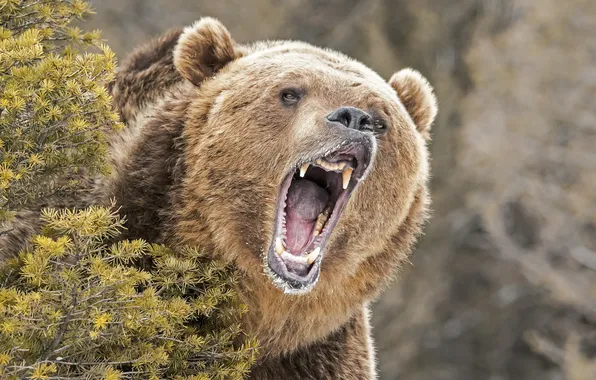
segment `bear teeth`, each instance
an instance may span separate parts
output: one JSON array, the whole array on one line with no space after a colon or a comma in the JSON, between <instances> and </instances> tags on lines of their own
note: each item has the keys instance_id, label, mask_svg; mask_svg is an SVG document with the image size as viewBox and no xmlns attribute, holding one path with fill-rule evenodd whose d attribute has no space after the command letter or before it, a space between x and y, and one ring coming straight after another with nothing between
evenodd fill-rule
<instances>
[{"instance_id":1,"label":"bear teeth","mask_svg":"<svg viewBox=\"0 0 596 380\"><path fill-rule=\"evenodd\" d=\"M353 173L353 169L348 167L342 173L342 185L344 190L347 189L348 186L351 179L352 173Z\"/></svg>"},{"instance_id":2,"label":"bear teeth","mask_svg":"<svg viewBox=\"0 0 596 380\"><path fill-rule=\"evenodd\" d=\"M282 255L282 254L284 251L284 246L281 238L279 236L276 240L275 247L275 251L278 255Z\"/></svg>"},{"instance_id":3,"label":"bear teeth","mask_svg":"<svg viewBox=\"0 0 596 380\"><path fill-rule=\"evenodd\" d=\"M347 164L349 163L341 161L336 163L330 162L324 159L319 158L314 161L320 167L327 171L333 171L342 173L342 186L344 190L348 188L354 169ZM310 165L309 163L300 166L300 177L304 177Z\"/></svg>"},{"instance_id":4,"label":"bear teeth","mask_svg":"<svg viewBox=\"0 0 596 380\"><path fill-rule=\"evenodd\" d=\"M314 237L319 236L329 216L329 209L325 209L317 218L313 232Z\"/></svg>"},{"instance_id":5,"label":"bear teeth","mask_svg":"<svg viewBox=\"0 0 596 380\"><path fill-rule=\"evenodd\" d=\"M328 171L342 171L345 167L347 165L345 162L341 162L333 163L328 161L320 158L315 160L315 163L322 168Z\"/></svg>"},{"instance_id":6,"label":"bear teeth","mask_svg":"<svg viewBox=\"0 0 596 380\"><path fill-rule=\"evenodd\" d=\"M300 168L300 176L302 179L305 175L310 165L309 163L304 163Z\"/></svg>"},{"instance_id":7,"label":"bear teeth","mask_svg":"<svg viewBox=\"0 0 596 380\"><path fill-rule=\"evenodd\" d=\"M317 248L307 255L307 263L310 265L314 262L319 255L321 251L321 249L322 248L318 247Z\"/></svg>"},{"instance_id":8,"label":"bear teeth","mask_svg":"<svg viewBox=\"0 0 596 380\"><path fill-rule=\"evenodd\" d=\"M296 263L305 265L308 264L308 256L300 256L294 255L284 250L281 255L282 259Z\"/></svg>"},{"instance_id":9,"label":"bear teeth","mask_svg":"<svg viewBox=\"0 0 596 380\"><path fill-rule=\"evenodd\" d=\"M291 261L295 263L311 265L316 259L319 255L321 251L320 247L315 248L312 252L305 256L300 256L294 255L288 252L282 239L278 237L275 244L275 251L278 256L285 260Z\"/></svg>"},{"instance_id":10,"label":"bear teeth","mask_svg":"<svg viewBox=\"0 0 596 380\"><path fill-rule=\"evenodd\" d=\"M320 247L316 247L312 252L305 256L301 256L293 255L285 250L284 249L280 255L282 259L293 262L298 264L311 265L317 258L320 255L321 249Z\"/></svg>"}]
</instances>

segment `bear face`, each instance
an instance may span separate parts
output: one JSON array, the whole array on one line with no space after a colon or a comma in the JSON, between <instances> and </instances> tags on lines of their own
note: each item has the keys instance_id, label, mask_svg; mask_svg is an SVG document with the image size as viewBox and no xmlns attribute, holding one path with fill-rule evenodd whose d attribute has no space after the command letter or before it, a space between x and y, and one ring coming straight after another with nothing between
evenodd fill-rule
<instances>
[{"instance_id":1,"label":"bear face","mask_svg":"<svg viewBox=\"0 0 596 380\"><path fill-rule=\"evenodd\" d=\"M183 134L186 172L181 185L180 197L182 205L177 212L176 233L184 243L205 245L207 239L221 258L236 264L252 281L250 286L266 286L263 277L286 293L312 293L315 297L340 291L366 267L370 273L377 272L379 278L372 275L360 281L361 293L371 292L405 257L425 213L428 164L426 141L436 113L436 102L430 86L420 74L408 69L398 72L387 82L367 67L338 53L295 42L269 42L246 46L236 44L222 24L206 17L183 32L174 51L174 64L181 75L194 86L187 94Z\"/></svg>"}]
</instances>

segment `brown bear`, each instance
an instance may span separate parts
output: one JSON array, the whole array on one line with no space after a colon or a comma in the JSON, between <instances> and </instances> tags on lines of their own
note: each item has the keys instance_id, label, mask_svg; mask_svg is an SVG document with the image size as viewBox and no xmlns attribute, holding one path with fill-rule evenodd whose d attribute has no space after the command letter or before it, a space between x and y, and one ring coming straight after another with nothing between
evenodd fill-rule
<instances>
[{"instance_id":1,"label":"brown bear","mask_svg":"<svg viewBox=\"0 0 596 380\"><path fill-rule=\"evenodd\" d=\"M120 68L110 88L116 106L128 129L112 142L113 175L97 185L104 199L114 198L127 220L126 236L171 245L199 245L215 257L235 265L242 275L237 290L249 309L243 322L244 330L260 340L260 358L251 373L250 379L376 379L374 356L370 333L368 303L384 288L407 257L425 219L428 204L427 181L429 175L427 141L438 108L430 84L417 72L408 68L398 72L387 82L366 66L339 53L300 42L270 41L244 45L235 42L220 21L205 17L185 30L175 30L135 50Z\"/></svg>"}]
</instances>

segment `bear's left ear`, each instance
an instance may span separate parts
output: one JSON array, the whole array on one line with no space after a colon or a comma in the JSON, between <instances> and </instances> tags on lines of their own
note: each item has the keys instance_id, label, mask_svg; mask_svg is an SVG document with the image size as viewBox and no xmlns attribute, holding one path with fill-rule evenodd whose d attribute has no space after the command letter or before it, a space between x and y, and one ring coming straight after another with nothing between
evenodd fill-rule
<instances>
[{"instance_id":1,"label":"bear's left ear","mask_svg":"<svg viewBox=\"0 0 596 380\"><path fill-rule=\"evenodd\" d=\"M418 130L426 140L430 139L430 130L438 111L436 98L433 92L433 88L423 76L418 71L408 68L399 71L390 78L389 83L395 91L412 119Z\"/></svg>"},{"instance_id":2,"label":"bear's left ear","mask_svg":"<svg viewBox=\"0 0 596 380\"><path fill-rule=\"evenodd\" d=\"M227 64L242 55L235 48L235 44L228 31L222 23L216 19L208 17L202 18L191 26L185 28L178 41L173 53L173 58L175 67L183 77L198 86L205 79L212 76Z\"/></svg>"}]
</instances>

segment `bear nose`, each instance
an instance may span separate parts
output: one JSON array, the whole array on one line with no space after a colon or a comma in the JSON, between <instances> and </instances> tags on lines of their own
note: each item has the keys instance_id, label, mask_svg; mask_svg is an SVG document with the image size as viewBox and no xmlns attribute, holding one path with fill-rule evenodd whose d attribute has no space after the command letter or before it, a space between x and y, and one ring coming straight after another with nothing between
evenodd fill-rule
<instances>
[{"instance_id":1,"label":"bear nose","mask_svg":"<svg viewBox=\"0 0 596 380\"><path fill-rule=\"evenodd\" d=\"M348 128L358 130L371 129L372 125L372 119L370 115L364 111L360 109L353 107L340 107L325 117L327 120L331 122L339 123Z\"/></svg>"}]
</instances>

